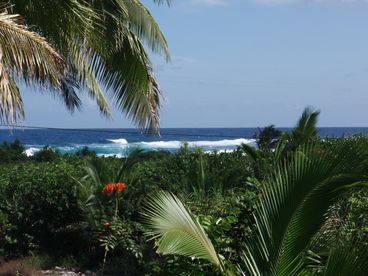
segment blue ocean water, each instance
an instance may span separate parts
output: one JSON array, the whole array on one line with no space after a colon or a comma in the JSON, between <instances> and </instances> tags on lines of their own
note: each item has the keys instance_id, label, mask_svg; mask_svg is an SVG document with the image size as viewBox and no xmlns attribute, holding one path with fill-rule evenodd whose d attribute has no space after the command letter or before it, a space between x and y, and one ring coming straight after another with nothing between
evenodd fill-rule
<instances>
[{"instance_id":1,"label":"blue ocean water","mask_svg":"<svg viewBox=\"0 0 368 276\"><path fill-rule=\"evenodd\" d=\"M258 129L254 128L165 128L161 130L161 134L148 136L135 129L11 129L0 129L0 141L12 142L18 138L26 148L26 153L30 155L47 145L62 153L74 153L86 146L95 151L99 155L110 156L114 155L119 156L126 156L132 149L139 148L148 151L168 150L173 152L179 149L183 142L188 142L190 147L200 147L207 151L230 151L234 149L242 143L255 145L254 135ZM355 134L368 134L368 128L319 128L319 134L322 138L329 137L340 137ZM280 130L287 131L289 128L280 128Z\"/></svg>"}]
</instances>

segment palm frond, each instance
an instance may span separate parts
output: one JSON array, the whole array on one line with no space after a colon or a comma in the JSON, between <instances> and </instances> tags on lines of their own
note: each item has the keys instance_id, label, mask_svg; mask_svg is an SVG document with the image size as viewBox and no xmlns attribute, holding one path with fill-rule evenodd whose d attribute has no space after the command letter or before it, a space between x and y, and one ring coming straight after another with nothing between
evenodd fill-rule
<instances>
[{"instance_id":1,"label":"palm frond","mask_svg":"<svg viewBox=\"0 0 368 276\"><path fill-rule=\"evenodd\" d=\"M352 245L344 245L337 247L332 248L329 255L326 265L324 268L324 275L327 276L360 275L366 275L368 268L368 247L366 244L354 246Z\"/></svg>"},{"instance_id":2,"label":"palm frond","mask_svg":"<svg viewBox=\"0 0 368 276\"><path fill-rule=\"evenodd\" d=\"M314 111L312 108L308 107L304 109L304 110L296 125L292 130L290 134L286 132L283 133L279 142L277 145L274 157L274 164L276 164L283 159L289 154L295 151L299 147L307 143L315 141L317 137L318 131L316 126L318 121L319 111Z\"/></svg>"},{"instance_id":3,"label":"palm frond","mask_svg":"<svg viewBox=\"0 0 368 276\"><path fill-rule=\"evenodd\" d=\"M161 92L150 68L150 62L144 51L144 49L138 38L133 35L131 37L135 42L133 47L139 47L141 54L139 59L137 59L135 49L131 48L132 42L125 41L125 46L118 51L117 50L106 63L109 72L103 76L108 81L107 85L112 93L112 99L117 108L125 112L126 116L142 128L157 129L159 126L159 113ZM110 72L116 73L112 79ZM125 63L130 66L120 66Z\"/></svg>"},{"instance_id":4,"label":"palm frond","mask_svg":"<svg viewBox=\"0 0 368 276\"><path fill-rule=\"evenodd\" d=\"M120 167L116 174L114 182L120 182L125 177L129 174L130 174L132 169L138 162L142 160L143 156L142 157L143 150L141 149L134 149L124 161L122 165Z\"/></svg>"},{"instance_id":5,"label":"palm frond","mask_svg":"<svg viewBox=\"0 0 368 276\"><path fill-rule=\"evenodd\" d=\"M290 161L285 161L268 181L269 185L263 191L264 196L260 200L255 216L259 233L247 244L245 261L247 272L253 275L291 275L299 273L304 268L303 257L304 252L313 237L325 221L325 215L330 207L336 200L340 196L354 185L366 185L367 179L363 172L367 170L367 150L356 145L355 150L343 147L334 152L322 152L316 145L306 145L296 152Z\"/></svg>"},{"instance_id":6,"label":"palm frond","mask_svg":"<svg viewBox=\"0 0 368 276\"><path fill-rule=\"evenodd\" d=\"M277 144L274 153L274 165L276 166L277 163L281 160L284 155L284 152L286 148L287 142L289 138L289 134L287 132L283 132L281 135L280 139Z\"/></svg>"},{"instance_id":7,"label":"palm frond","mask_svg":"<svg viewBox=\"0 0 368 276\"><path fill-rule=\"evenodd\" d=\"M154 2L160 5L163 3L166 3L169 7L171 4L172 0L153 0Z\"/></svg>"},{"instance_id":8,"label":"palm frond","mask_svg":"<svg viewBox=\"0 0 368 276\"><path fill-rule=\"evenodd\" d=\"M24 119L24 112L23 103L17 86L13 80L9 76L1 62L2 58L2 53L0 47L0 120L6 123L14 124L18 119Z\"/></svg>"},{"instance_id":9,"label":"palm frond","mask_svg":"<svg viewBox=\"0 0 368 276\"><path fill-rule=\"evenodd\" d=\"M169 193L161 191L149 199L142 213L149 231L146 234L151 237L158 239L156 243L158 253L163 254L176 254L204 259L212 263L222 270L222 263L216 252L212 243L207 236L201 225L192 217L179 199L173 195Z\"/></svg>"},{"instance_id":10,"label":"palm frond","mask_svg":"<svg viewBox=\"0 0 368 276\"><path fill-rule=\"evenodd\" d=\"M73 79L68 76L67 65L57 51L48 44L45 39L36 33L27 30L25 26L20 24L22 17L16 14L0 13L0 39L1 57L0 62L3 70L2 77L9 80L3 85L4 90L7 82L7 92L2 90L3 95L2 104L6 104L9 108L2 110L2 119L7 121L9 120L15 122L16 118L23 118L23 107L18 89L14 82L14 78L23 80L27 85L32 84L36 84L37 86L52 90L65 101L67 107L72 110L80 105L80 101L74 90L75 86ZM18 109L20 117L16 115ZM12 91L11 95L9 91Z\"/></svg>"},{"instance_id":11,"label":"palm frond","mask_svg":"<svg viewBox=\"0 0 368 276\"><path fill-rule=\"evenodd\" d=\"M23 79L28 83L34 81L41 85L48 85L55 88L60 88L61 84L61 80L64 76L66 69L66 64L60 55L48 44L44 38L33 32L28 31L25 27L16 23L22 18L18 15L14 14L0 13L0 43L3 53L2 62L4 66Z\"/></svg>"},{"instance_id":12,"label":"palm frond","mask_svg":"<svg viewBox=\"0 0 368 276\"><path fill-rule=\"evenodd\" d=\"M241 144L238 149L242 150L253 162L258 162L261 157L261 156L258 150L254 147L247 144Z\"/></svg>"},{"instance_id":13,"label":"palm frond","mask_svg":"<svg viewBox=\"0 0 368 276\"><path fill-rule=\"evenodd\" d=\"M148 128L152 130L158 130L159 124L159 112L161 92L152 71L152 65L143 45L147 45L149 49L164 56L168 61L169 57L167 43L157 24L147 9L137 0L128 1L120 0L105 1L101 0L46 0L32 1L12 0L12 11L24 15L27 20L27 25L34 26L34 30L45 36L62 54L80 90L87 90L90 96L95 99L100 109L101 113L109 117L110 113L106 95L110 96L114 105L136 124L141 128ZM160 4L166 1L155 1Z\"/></svg>"},{"instance_id":14,"label":"palm frond","mask_svg":"<svg viewBox=\"0 0 368 276\"><path fill-rule=\"evenodd\" d=\"M86 47L80 47L80 44L75 41L70 44L69 53L70 57L75 73L76 78L78 79L79 83L84 85L89 95L93 99L95 99L101 113L110 119L112 116L110 108L104 92L105 88L101 85L101 81L98 76L106 72L106 68L102 59L98 54L92 51L92 49L86 49Z\"/></svg>"},{"instance_id":15,"label":"palm frond","mask_svg":"<svg viewBox=\"0 0 368 276\"><path fill-rule=\"evenodd\" d=\"M168 61L170 58L168 50L167 42L157 23L149 12L140 1L136 0L127 1L121 0L116 0L122 4L120 5L125 5L128 12L128 16L125 20L129 22L129 26L130 31L136 35L139 39L143 40L154 53L162 54Z\"/></svg>"},{"instance_id":16,"label":"palm frond","mask_svg":"<svg viewBox=\"0 0 368 276\"><path fill-rule=\"evenodd\" d=\"M316 127L318 120L318 119L320 112L318 111L314 111L312 108L308 107L306 108L305 108L298 122L296 127L292 130L291 136L291 140L298 146L317 137L318 132Z\"/></svg>"}]
</instances>

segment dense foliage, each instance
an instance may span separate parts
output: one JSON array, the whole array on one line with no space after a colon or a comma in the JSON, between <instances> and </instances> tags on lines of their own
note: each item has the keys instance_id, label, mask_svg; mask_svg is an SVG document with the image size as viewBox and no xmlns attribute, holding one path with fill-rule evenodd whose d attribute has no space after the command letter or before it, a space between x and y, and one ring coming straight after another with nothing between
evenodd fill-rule
<instances>
[{"instance_id":1,"label":"dense foliage","mask_svg":"<svg viewBox=\"0 0 368 276\"><path fill-rule=\"evenodd\" d=\"M140 212L148 196L162 190L174 193L186 204L204 228L218 253L228 261L228 265L240 263L244 245L255 232L255 222L252 215L267 175L275 164L274 151L266 150L250 154L248 148L244 147L229 153L206 154L199 149L190 149L184 145L178 153L158 152L145 153L137 151L129 158L97 158L95 154L85 149L74 156L61 156L47 147L32 157L26 157L19 142L1 146L0 186L0 254L7 259L29 256L43 256L42 266L68 264L75 267L101 270L106 256L105 274L139 275L144 273L170 275L188 275L188 270L194 275L218 273L205 261L173 255L162 256L155 254L154 243L145 237ZM313 244L315 249L328 248L329 244L342 243L363 244L368 239L367 191L356 190L338 200L337 204L328 213L329 219L323 230L330 233L328 241ZM345 140L336 139L318 143L323 147L331 149L342 146L368 145L368 137L356 137ZM102 193L103 187L108 183L124 182L126 187L119 196L119 209L115 218L115 196ZM236 267L227 267L232 271Z\"/></svg>"},{"instance_id":2,"label":"dense foliage","mask_svg":"<svg viewBox=\"0 0 368 276\"><path fill-rule=\"evenodd\" d=\"M248 183L250 178L254 173L252 164L241 149L232 153L205 154L200 150L194 150L184 147L175 155L167 152L147 153L137 152L130 164L126 166L120 178L116 176L120 169L129 160L116 158L97 158L94 153L85 149L74 156L62 156L47 147L31 157L25 157L21 144L17 142L13 144L4 144L0 172L0 255L10 258L32 255L47 255L51 258L76 258L77 265L97 269L101 268L104 250L101 246L101 237L113 228L106 229L103 225L111 219L112 198L102 193L103 186L107 183L120 180L127 184L120 200L119 219L114 226L117 239L116 244L107 257L106 274L110 269L134 273L153 271L171 274L181 270L181 266L193 266L188 260L175 257L162 258L154 253L153 244L144 237L139 212L146 196L162 189L175 192L192 204L193 210L202 214L198 217L218 240L218 244L229 244L228 254L233 254L237 245L235 237L226 237L231 233L240 233L249 228L243 223L247 218L257 192L253 184ZM207 269L205 265L197 269L202 271Z\"/></svg>"}]
</instances>

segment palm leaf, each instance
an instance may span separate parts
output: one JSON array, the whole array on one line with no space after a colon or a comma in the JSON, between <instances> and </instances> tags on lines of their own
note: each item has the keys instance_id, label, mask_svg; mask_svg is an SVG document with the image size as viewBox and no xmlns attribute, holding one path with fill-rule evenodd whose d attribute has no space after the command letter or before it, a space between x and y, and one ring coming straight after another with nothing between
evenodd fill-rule
<instances>
[{"instance_id":1,"label":"palm leaf","mask_svg":"<svg viewBox=\"0 0 368 276\"><path fill-rule=\"evenodd\" d=\"M147 45L149 49L164 56L168 61L169 57L167 43L157 24L147 9L137 0L128 1L122 0L44 0L24 2L20 0L12 0L13 5L12 10L25 16L29 25L36 26L35 30L40 32L60 50L66 61L80 90L87 90L90 97L95 99L103 115L110 116L110 112L106 95L108 95L116 107L141 128L149 128L156 131L159 126L159 112L161 92L152 72L152 65L143 45ZM159 4L166 1L154 1ZM53 20L49 20L50 15Z\"/></svg>"},{"instance_id":2,"label":"palm leaf","mask_svg":"<svg viewBox=\"0 0 368 276\"><path fill-rule=\"evenodd\" d=\"M156 243L158 253L163 254L176 254L204 259L212 263L222 270L222 264L212 244L201 225L191 216L185 207L177 197L169 193L162 191L151 197L148 201L142 213L149 231L145 233L150 237L158 239Z\"/></svg>"},{"instance_id":3,"label":"palm leaf","mask_svg":"<svg viewBox=\"0 0 368 276\"><path fill-rule=\"evenodd\" d=\"M23 104L18 88L13 80L9 76L1 62L2 58L1 49L0 50L0 119L6 123L10 123L12 124L16 122L18 118L22 119L24 116L24 111Z\"/></svg>"},{"instance_id":4,"label":"palm leaf","mask_svg":"<svg viewBox=\"0 0 368 276\"><path fill-rule=\"evenodd\" d=\"M129 28L131 32L135 34L138 38L143 40L153 52L163 55L168 61L170 58L167 45L167 42L157 23L149 12L140 1L136 0L127 1L119 0L120 5L124 5L126 7L128 18L125 20L128 21L130 26Z\"/></svg>"},{"instance_id":5,"label":"palm leaf","mask_svg":"<svg viewBox=\"0 0 368 276\"><path fill-rule=\"evenodd\" d=\"M358 144L352 146L342 146L333 152L321 152L321 149L314 145L306 145L294 154L290 161L285 161L268 181L269 185L263 191L264 196L260 200L255 216L259 233L247 244L245 260L246 270L250 275L293 275L299 273L304 269L303 254L313 237L325 222L325 214L336 199L353 186L366 185L367 177L363 174L367 169L367 163L368 157L366 149Z\"/></svg>"},{"instance_id":6,"label":"palm leaf","mask_svg":"<svg viewBox=\"0 0 368 276\"><path fill-rule=\"evenodd\" d=\"M318 119L320 112L318 111L314 111L312 108L309 107L305 108L298 122L296 127L292 130L291 137L291 141L293 142L294 146L295 147L296 147L306 142L316 138L318 133L318 131L316 127L318 120Z\"/></svg>"},{"instance_id":7,"label":"palm leaf","mask_svg":"<svg viewBox=\"0 0 368 276\"><path fill-rule=\"evenodd\" d=\"M19 91L14 81L15 78L23 80L28 85L33 84L53 91L64 100L68 108L72 110L80 105L80 101L74 90L74 84L73 79L68 76L67 65L57 51L48 44L45 39L36 33L27 30L25 26L20 23L23 22L22 17L16 14L9 14L4 12L0 14L0 46L1 50L0 57L0 64L2 72L1 106L1 120L9 122L15 123L17 119L22 119L24 116L23 106Z\"/></svg>"},{"instance_id":8,"label":"palm leaf","mask_svg":"<svg viewBox=\"0 0 368 276\"><path fill-rule=\"evenodd\" d=\"M337 247L332 248L329 255L326 266L324 268L324 275L327 276L360 275L366 275L368 270L368 247L366 244L354 246L352 245L345 245Z\"/></svg>"}]
</instances>

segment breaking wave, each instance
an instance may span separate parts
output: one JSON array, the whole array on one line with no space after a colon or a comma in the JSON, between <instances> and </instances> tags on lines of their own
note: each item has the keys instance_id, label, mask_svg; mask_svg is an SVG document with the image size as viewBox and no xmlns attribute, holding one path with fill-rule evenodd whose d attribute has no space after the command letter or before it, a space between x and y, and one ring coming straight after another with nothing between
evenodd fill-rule
<instances>
[{"instance_id":1,"label":"breaking wave","mask_svg":"<svg viewBox=\"0 0 368 276\"><path fill-rule=\"evenodd\" d=\"M71 144L60 146L52 146L53 149L63 154L74 154L86 147L90 150L96 152L98 156L103 156L110 157L108 156L123 157L129 155L130 152L135 149L141 149L147 152L165 150L172 152L179 150L185 143L190 148L194 148L198 147L203 149L206 152L211 152L215 151L220 152L230 152L236 149L236 147L242 144L247 144L251 146L256 146L255 139L247 139L243 138L228 140L230 139L211 141L192 141L184 142L175 140L169 141L134 142L129 143L126 139L122 138L117 139L108 139L106 143L78 144ZM31 145L25 151L26 156L31 156L42 148L42 145Z\"/></svg>"}]
</instances>

